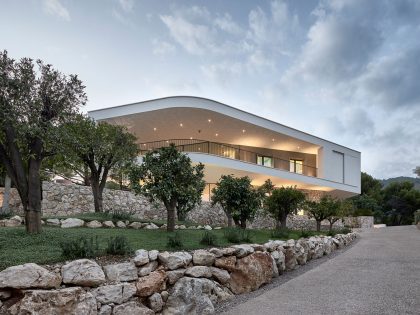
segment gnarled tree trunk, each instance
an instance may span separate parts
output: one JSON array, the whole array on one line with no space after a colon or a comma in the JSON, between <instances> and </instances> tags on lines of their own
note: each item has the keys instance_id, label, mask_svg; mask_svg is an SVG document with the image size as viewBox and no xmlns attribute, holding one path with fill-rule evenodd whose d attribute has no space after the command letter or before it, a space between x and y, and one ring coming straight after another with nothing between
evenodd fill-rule
<instances>
[{"instance_id":1,"label":"gnarled tree trunk","mask_svg":"<svg viewBox=\"0 0 420 315\"><path fill-rule=\"evenodd\" d=\"M165 206L167 210L167 230L168 232L172 232L175 231L176 211L176 204L177 204L176 200L172 199L168 202L164 202Z\"/></svg>"},{"instance_id":2,"label":"gnarled tree trunk","mask_svg":"<svg viewBox=\"0 0 420 315\"><path fill-rule=\"evenodd\" d=\"M1 205L0 212L2 214L8 214L10 211L9 203L10 201L11 180L11 179L7 174L5 177L5 185L4 189L2 207Z\"/></svg>"}]
</instances>

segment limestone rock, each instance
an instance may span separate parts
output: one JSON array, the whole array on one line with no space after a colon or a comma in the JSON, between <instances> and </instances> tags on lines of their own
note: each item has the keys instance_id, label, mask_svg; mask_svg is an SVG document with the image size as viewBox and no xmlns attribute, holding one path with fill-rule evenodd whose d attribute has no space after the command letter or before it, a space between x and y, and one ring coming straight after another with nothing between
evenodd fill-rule
<instances>
[{"instance_id":1,"label":"limestone rock","mask_svg":"<svg viewBox=\"0 0 420 315\"><path fill-rule=\"evenodd\" d=\"M194 265L210 266L214 263L215 259L215 255L205 250L199 249L201 250L198 250L194 251L193 256L193 261Z\"/></svg>"},{"instance_id":2,"label":"limestone rock","mask_svg":"<svg viewBox=\"0 0 420 315\"><path fill-rule=\"evenodd\" d=\"M17 289L38 288L56 288L60 286L61 282L61 277L36 264L32 263L27 263L27 264L15 266L10 267L0 272L0 288L13 288Z\"/></svg>"},{"instance_id":3,"label":"limestone rock","mask_svg":"<svg viewBox=\"0 0 420 315\"><path fill-rule=\"evenodd\" d=\"M271 256L269 253L261 252L256 252L237 261L235 269L231 274L231 278L229 282L232 293L238 294L252 291L258 289L263 284L268 283L271 281L273 273L273 264Z\"/></svg>"},{"instance_id":4,"label":"limestone rock","mask_svg":"<svg viewBox=\"0 0 420 315\"><path fill-rule=\"evenodd\" d=\"M12 296L12 292L8 290L0 290L0 301L3 300L10 298Z\"/></svg>"},{"instance_id":5,"label":"limestone rock","mask_svg":"<svg viewBox=\"0 0 420 315\"><path fill-rule=\"evenodd\" d=\"M137 273L137 269L134 263L128 262L126 263L113 264L105 266L104 269L107 279L111 281L117 282L130 281L137 280L138 276Z\"/></svg>"},{"instance_id":6,"label":"limestone rock","mask_svg":"<svg viewBox=\"0 0 420 315\"><path fill-rule=\"evenodd\" d=\"M61 224L59 219L47 219L46 222L47 225L56 226L60 226L60 224Z\"/></svg>"},{"instance_id":7,"label":"limestone rock","mask_svg":"<svg viewBox=\"0 0 420 315\"><path fill-rule=\"evenodd\" d=\"M147 250L141 249L135 252L134 262L136 266L142 266L148 263L149 261L149 255Z\"/></svg>"},{"instance_id":8,"label":"limestone rock","mask_svg":"<svg viewBox=\"0 0 420 315\"><path fill-rule=\"evenodd\" d=\"M150 223L143 228L145 229L150 229L154 230L155 229L159 229L159 227L153 223Z\"/></svg>"},{"instance_id":9,"label":"limestone rock","mask_svg":"<svg viewBox=\"0 0 420 315\"><path fill-rule=\"evenodd\" d=\"M214 254L216 258L219 258L223 256L223 250L222 250L218 248L212 248L208 251L213 254Z\"/></svg>"},{"instance_id":10,"label":"limestone rock","mask_svg":"<svg viewBox=\"0 0 420 315\"><path fill-rule=\"evenodd\" d=\"M205 266L194 266L186 269L185 274L185 275L197 278L210 278L212 275L212 273L209 267Z\"/></svg>"},{"instance_id":11,"label":"limestone rock","mask_svg":"<svg viewBox=\"0 0 420 315\"><path fill-rule=\"evenodd\" d=\"M236 250L235 255L239 258L245 257L246 256L254 252L254 248L251 246L247 244L243 244L241 245L234 245L230 247L237 249Z\"/></svg>"},{"instance_id":12,"label":"limestone rock","mask_svg":"<svg viewBox=\"0 0 420 315\"><path fill-rule=\"evenodd\" d=\"M86 224L87 227L92 228L101 228L102 226L101 222L97 221L98 220L94 220L89 222Z\"/></svg>"},{"instance_id":13,"label":"limestone rock","mask_svg":"<svg viewBox=\"0 0 420 315\"><path fill-rule=\"evenodd\" d=\"M215 260L215 266L226 270L231 271L235 270L235 267L237 259L236 256L228 256L224 257L218 258Z\"/></svg>"},{"instance_id":14,"label":"limestone rock","mask_svg":"<svg viewBox=\"0 0 420 315\"><path fill-rule=\"evenodd\" d=\"M212 227L208 225L205 225L204 228L206 230L212 230Z\"/></svg>"},{"instance_id":15,"label":"limestone rock","mask_svg":"<svg viewBox=\"0 0 420 315\"><path fill-rule=\"evenodd\" d=\"M235 255L235 254L237 250L236 248L230 247L226 247L228 248L224 248L222 249L224 257L225 256L230 256Z\"/></svg>"},{"instance_id":16,"label":"limestone rock","mask_svg":"<svg viewBox=\"0 0 420 315\"><path fill-rule=\"evenodd\" d=\"M97 286L105 282L105 275L102 269L95 261L86 259L79 259L62 266L61 271L63 279L63 283L67 284L71 284L85 286Z\"/></svg>"},{"instance_id":17,"label":"limestone rock","mask_svg":"<svg viewBox=\"0 0 420 315\"><path fill-rule=\"evenodd\" d=\"M83 220L75 218L67 218L69 219L62 220L61 223L61 227L64 228L68 228L81 227L83 226L85 222Z\"/></svg>"},{"instance_id":18,"label":"limestone rock","mask_svg":"<svg viewBox=\"0 0 420 315\"><path fill-rule=\"evenodd\" d=\"M24 297L10 308L9 311L12 315L25 314L55 315L55 314L78 315L82 314L91 315L97 315L97 304L95 299L91 293L85 291L79 287L71 287L58 290L29 290L24 292Z\"/></svg>"},{"instance_id":19,"label":"limestone rock","mask_svg":"<svg viewBox=\"0 0 420 315\"><path fill-rule=\"evenodd\" d=\"M15 220L11 218L12 219L6 219L2 220L3 224L1 224L5 227L16 227L21 225L23 223L19 220Z\"/></svg>"},{"instance_id":20,"label":"limestone rock","mask_svg":"<svg viewBox=\"0 0 420 315\"><path fill-rule=\"evenodd\" d=\"M164 302L163 301L161 294L157 293L155 293L148 298L149 306L154 312L159 312L162 310Z\"/></svg>"},{"instance_id":21,"label":"limestone rock","mask_svg":"<svg viewBox=\"0 0 420 315\"><path fill-rule=\"evenodd\" d=\"M178 270L168 271L167 272L167 276L169 284L173 285L175 283L181 278L184 276L186 269L176 269Z\"/></svg>"},{"instance_id":22,"label":"limestone rock","mask_svg":"<svg viewBox=\"0 0 420 315\"><path fill-rule=\"evenodd\" d=\"M166 287L166 275L165 271L161 270L159 270L151 273L147 276L146 276L139 278L136 284L137 290L137 294L141 297L146 297L151 295L154 293L159 292L165 289Z\"/></svg>"},{"instance_id":23,"label":"limestone rock","mask_svg":"<svg viewBox=\"0 0 420 315\"><path fill-rule=\"evenodd\" d=\"M138 276L141 277L148 275L152 272L157 269L158 265L158 262L156 261L152 261L147 264L139 268L138 269Z\"/></svg>"},{"instance_id":24,"label":"limestone rock","mask_svg":"<svg viewBox=\"0 0 420 315\"><path fill-rule=\"evenodd\" d=\"M157 250L152 250L148 252L149 256L149 260L151 261L154 261L158 259L158 257L159 251Z\"/></svg>"},{"instance_id":25,"label":"limestone rock","mask_svg":"<svg viewBox=\"0 0 420 315\"><path fill-rule=\"evenodd\" d=\"M297 265L297 261L295 252L293 248L286 248L285 251L285 264L286 270L291 270L295 269Z\"/></svg>"},{"instance_id":26,"label":"limestone rock","mask_svg":"<svg viewBox=\"0 0 420 315\"><path fill-rule=\"evenodd\" d=\"M116 306L115 306L113 310L113 315L153 315L156 313L155 312L136 301L132 301Z\"/></svg>"},{"instance_id":27,"label":"limestone rock","mask_svg":"<svg viewBox=\"0 0 420 315\"><path fill-rule=\"evenodd\" d=\"M102 304L111 304L109 303L121 304L129 300L136 292L136 285L129 283L120 283L122 284L108 285L102 286L97 288L91 292L98 302Z\"/></svg>"},{"instance_id":28,"label":"limestone rock","mask_svg":"<svg viewBox=\"0 0 420 315\"><path fill-rule=\"evenodd\" d=\"M211 272L214 279L215 278L219 283L223 284L227 283L230 279L230 275L228 271L214 267L210 267Z\"/></svg>"},{"instance_id":29,"label":"limestone rock","mask_svg":"<svg viewBox=\"0 0 420 315\"><path fill-rule=\"evenodd\" d=\"M120 221L119 220L116 224L117 227L120 228L126 228L126 224L124 222Z\"/></svg>"},{"instance_id":30,"label":"limestone rock","mask_svg":"<svg viewBox=\"0 0 420 315\"><path fill-rule=\"evenodd\" d=\"M169 296L169 292L167 291L162 291L160 294L162 298L163 301L166 302Z\"/></svg>"},{"instance_id":31,"label":"limestone rock","mask_svg":"<svg viewBox=\"0 0 420 315\"><path fill-rule=\"evenodd\" d=\"M103 223L103 227L108 228L115 228L115 226L113 222L111 221L104 221Z\"/></svg>"},{"instance_id":32,"label":"limestone rock","mask_svg":"<svg viewBox=\"0 0 420 315\"><path fill-rule=\"evenodd\" d=\"M109 305L102 305L98 312L98 315L111 315L112 313L112 307Z\"/></svg>"},{"instance_id":33,"label":"limestone rock","mask_svg":"<svg viewBox=\"0 0 420 315\"><path fill-rule=\"evenodd\" d=\"M282 251L276 251L278 250L271 252L271 256L272 256L276 263L276 265L278 269L279 273L281 273L286 269L285 260L285 256Z\"/></svg>"},{"instance_id":34,"label":"limestone rock","mask_svg":"<svg viewBox=\"0 0 420 315\"><path fill-rule=\"evenodd\" d=\"M161 252L163 253L159 253L158 258L162 265L163 265L170 270L174 270L180 268L184 268L192 261L192 257L189 253L185 252L175 252L171 253L167 252Z\"/></svg>"},{"instance_id":35,"label":"limestone rock","mask_svg":"<svg viewBox=\"0 0 420 315\"><path fill-rule=\"evenodd\" d=\"M127 227L131 228L136 229L141 229L143 225L141 222L134 222L128 225L130 226Z\"/></svg>"}]
</instances>

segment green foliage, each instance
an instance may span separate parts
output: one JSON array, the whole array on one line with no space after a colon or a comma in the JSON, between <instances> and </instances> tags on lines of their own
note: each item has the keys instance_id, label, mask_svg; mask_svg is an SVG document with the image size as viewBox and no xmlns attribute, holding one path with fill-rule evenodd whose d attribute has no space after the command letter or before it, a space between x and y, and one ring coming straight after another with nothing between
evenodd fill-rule
<instances>
[{"instance_id":1,"label":"green foliage","mask_svg":"<svg viewBox=\"0 0 420 315\"><path fill-rule=\"evenodd\" d=\"M217 244L217 238L215 234L209 231L206 231L202 236L201 241L200 239L200 244L208 246L216 246Z\"/></svg>"},{"instance_id":2,"label":"green foliage","mask_svg":"<svg viewBox=\"0 0 420 315\"><path fill-rule=\"evenodd\" d=\"M175 221L175 212L177 207L180 212L189 210L201 202L201 196L205 187L204 176L204 165L200 163L194 166L190 158L185 154L178 151L173 143L170 146L161 148L147 153L144 157L141 165L131 165L129 176L132 188L137 194L141 194L147 197L151 202L162 201L168 212L168 231L174 231Z\"/></svg>"},{"instance_id":3,"label":"green foliage","mask_svg":"<svg viewBox=\"0 0 420 315\"><path fill-rule=\"evenodd\" d=\"M9 57L7 51L1 51L0 56L0 164L3 165L19 193L24 210L27 211L29 219L25 221L28 233L39 233L41 229L40 213L41 209L41 167L45 158L55 153L61 146L60 132L62 125L72 120L78 111L79 106L84 105L87 99L82 82L74 75L66 76L40 60L35 61L26 57L16 61Z\"/></svg>"},{"instance_id":4,"label":"green foliage","mask_svg":"<svg viewBox=\"0 0 420 315\"><path fill-rule=\"evenodd\" d=\"M167 248L172 249L182 249L184 246L183 241L179 232L176 232L172 235L168 235L167 240Z\"/></svg>"},{"instance_id":5,"label":"green foliage","mask_svg":"<svg viewBox=\"0 0 420 315\"><path fill-rule=\"evenodd\" d=\"M212 191L212 205L220 204L229 219L228 225L232 227L232 219L236 225L246 229L246 221L253 219L256 212L261 205L261 192L251 186L251 180L248 176L242 177L235 177L232 175L223 175Z\"/></svg>"},{"instance_id":6,"label":"green foliage","mask_svg":"<svg viewBox=\"0 0 420 315\"><path fill-rule=\"evenodd\" d=\"M358 208L354 210L353 215L353 216L357 217L358 216L373 216L374 212L370 209L369 209Z\"/></svg>"},{"instance_id":7,"label":"green foliage","mask_svg":"<svg viewBox=\"0 0 420 315\"><path fill-rule=\"evenodd\" d=\"M120 209L115 209L111 211L110 216L112 220L117 221L131 221L132 219L133 212L127 211Z\"/></svg>"},{"instance_id":8,"label":"green foliage","mask_svg":"<svg viewBox=\"0 0 420 315\"><path fill-rule=\"evenodd\" d=\"M273 230L272 229L271 236L272 238L277 239L286 239L288 238L291 231L290 229L286 228L277 228Z\"/></svg>"},{"instance_id":9,"label":"green foliage","mask_svg":"<svg viewBox=\"0 0 420 315\"><path fill-rule=\"evenodd\" d=\"M413 170L414 174L416 174L419 178L420 176L420 166L418 166Z\"/></svg>"},{"instance_id":10,"label":"green foliage","mask_svg":"<svg viewBox=\"0 0 420 315\"><path fill-rule=\"evenodd\" d=\"M88 258L93 258L97 256L99 252L98 238L93 237L89 238L82 236L77 238L64 241L60 243L60 247L62 251L62 255L65 259Z\"/></svg>"},{"instance_id":11,"label":"green foliage","mask_svg":"<svg viewBox=\"0 0 420 315\"><path fill-rule=\"evenodd\" d=\"M113 181L107 181L105 185L105 188L110 189L116 190L120 190L120 185L117 183Z\"/></svg>"},{"instance_id":12,"label":"green foliage","mask_svg":"<svg viewBox=\"0 0 420 315\"><path fill-rule=\"evenodd\" d=\"M321 198L319 202L311 201L305 201L305 209L310 217L314 218L317 223L317 231L320 231L321 223L324 220L334 216L338 216L338 214L340 207L340 201L327 195L326 195Z\"/></svg>"},{"instance_id":13,"label":"green foliage","mask_svg":"<svg viewBox=\"0 0 420 315\"><path fill-rule=\"evenodd\" d=\"M294 187L282 187L280 188L276 188L273 190L271 195L267 197L264 203L264 208L266 212L276 220L277 228L286 228L286 219L289 214L296 214L299 208L303 203L305 201L305 197L304 193Z\"/></svg>"},{"instance_id":14,"label":"green foliage","mask_svg":"<svg viewBox=\"0 0 420 315\"><path fill-rule=\"evenodd\" d=\"M122 255L120 256L131 254L133 251L129 243L127 238L124 236L120 235L120 236L111 237L108 239L107 246L105 250L105 253L109 255Z\"/></svg>"},{"instance_id":15,"label":"green foliage","mask_svg":"<svg viewBox=\"0 0 420 315\"><path fill-rule=\"evenodd\" d=\"M310 231L309 231L302 229L301 230L300 234L302 238L307 238L313 235L312 234Z\"/></svg>"},{"instance_id":16,"label":"green foliage","mask_svg":"<svg viewBox=\"0 0 420 315\"><path fill-rule=\"evenodd\" d=\"M235 244L243 242L251 243L253 240L253 235L252 231L238 228L225 228L223 232L224 234L224 238L227 240L231 243L235 243Z\"/></svg>"}]
</instances>

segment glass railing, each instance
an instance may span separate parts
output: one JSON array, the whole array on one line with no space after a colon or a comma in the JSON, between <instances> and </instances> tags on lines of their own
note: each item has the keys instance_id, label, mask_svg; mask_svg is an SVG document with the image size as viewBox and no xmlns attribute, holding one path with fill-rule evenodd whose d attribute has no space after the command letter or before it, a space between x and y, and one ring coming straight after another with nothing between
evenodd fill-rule
<instances>
[{"instance_id":1,"label":"glass railing","mask_svg":"<svg viewBox=\"0 0 420 315\"><path fill-rule=\"evenodd\" d=\"M208 154L242 161L282 170L314 177L317 177L317 168L312 166L306 165L302 163L297 166L296 163L290 160L286 160L275 156L275 152L270 156L265 153L263 154L243 149L238 145L227 144L195 139L170 139L159 141L140 143L140 154L143 155L149 151L163 147L168 147L172 142L178 150L184 152L191 152Z\"/></svg>"}]
</instances>

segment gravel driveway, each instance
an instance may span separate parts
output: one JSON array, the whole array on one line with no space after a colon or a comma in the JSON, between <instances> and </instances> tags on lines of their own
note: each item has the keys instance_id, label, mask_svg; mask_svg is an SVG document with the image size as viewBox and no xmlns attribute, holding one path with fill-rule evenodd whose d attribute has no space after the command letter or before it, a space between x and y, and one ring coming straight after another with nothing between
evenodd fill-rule
<instances>
[{"instance_id":1,"label":"gravel driveway","mask_svg":"<svg viewBox=\"0 0 420 315\"><path fill-rule=\"evenodd\" d=\"M389 227L381 229L374 229L360 233L360 240L353 246L343 253L276 287L233 307L223 314L238 314L242 315L251 314L348 314L420 314L420 231L413 226Z\"/></svg>"}]
</instances>

